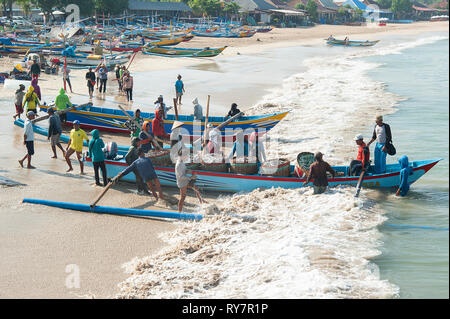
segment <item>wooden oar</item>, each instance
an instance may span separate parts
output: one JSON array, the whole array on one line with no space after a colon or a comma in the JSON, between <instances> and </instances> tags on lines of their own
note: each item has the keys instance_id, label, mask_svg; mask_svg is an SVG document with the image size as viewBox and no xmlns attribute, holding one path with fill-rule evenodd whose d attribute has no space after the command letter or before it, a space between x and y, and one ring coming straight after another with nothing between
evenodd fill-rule
<instances>
[{"instance_id":1,"label":"wooden oar","mask_svg":"<svg viewBox=\"0 0 450 319\"><path fill-rule=\"evenodd\" d=\"M95 206L102 198L114 183L113 182L109 182L105 188L102 192L97 198L90 206L91 208L95 207Z\"/></svg>"},{"instance_id":2,"label":"wooden oar","mask_svg":"<svg viewBox=\"0 0 450 319\"><path fill-rule=\"evenodd\" d=\"M149 133L144 130L142 130L142 125L139 124L134 118L130 116L126 110L120 105L117 106L122 110L122 111L130 120L134 122L136 126L138 126L140 130L146 134L146 136L150 138L151 137ZM155 136L153 136L154 139L159 142L163 143L170 144L170 141L168 141L162 140Z\"/></svg>"},{"instance_id":3,"label":"wooden oar","mask_svg":"<svg viewBox=\"0 0 450 319\"><path fill-rule=\"evenodd\" d=\"M72 106L63 110L54 112L57 113L55 114L61 115L66 113L77 109L85 106L92 105L92 103L88 102L90 103L87 103L75 106ZM51 116L47 114L47 115L37 118L31 121L33 125L35 123L49 118ZM50 107L52 106L47 106Z\"/></svg>"},{"instance_id":4,"label":"wooden oar","mask_svg":"<svg viewBox=\"0 0 450 319\"><path fill-rule=\"evenodd\" d=\"M359 194L362 186L362 182L363 182L366 171L364 170L363 170L360 175L356 189L355 197L359 197Z\"/></svg>"}]
</instances>

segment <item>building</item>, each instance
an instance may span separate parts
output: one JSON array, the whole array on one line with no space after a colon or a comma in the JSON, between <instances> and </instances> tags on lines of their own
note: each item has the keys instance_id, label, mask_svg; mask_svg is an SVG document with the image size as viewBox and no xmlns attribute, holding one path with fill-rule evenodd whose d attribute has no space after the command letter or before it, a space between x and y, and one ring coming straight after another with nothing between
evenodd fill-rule
<instances>
[{"instance_id":1,"label":"building","mask_svg":"<svg viewBox=\"0 0 450 319\"><path fill-rule=\"evenodd\" d=\"M441 15L445 13L448 14L448 10L446 9L442 9L429 6L426 5L417 1L412 1L412 7L414 11L416 20L428 21L430 20L432 16L439 15Z\"/></svg>"},{"instance_id":2,"label":"building","mask_svg":"<svg viewBox=\"0 0 450 319\"><path fill-rule=\"evenodd\" d=\"M349 6L354 9L358 9L362 11L363 13L364 18L368 21L372 22L376 21L380 18L385 18L392 19L393 17L393 13L388 10L379 9L375 6L367 5L362 2L358 0L347 0L341 5L344 6Z\"/></svg>"},{"instance_id":3,"label":"building","mask_svg":"<svg viewBox=\"0 0 450 319\"><path fill-rule=\"evenodd\" d=\"M138 16L160 16L170 18L188 14L192 13L192 9L188 5L183 2L156 2L133 0L129 0L128 10L128 14L134 14Z\"/></svg>"}]
</instances>

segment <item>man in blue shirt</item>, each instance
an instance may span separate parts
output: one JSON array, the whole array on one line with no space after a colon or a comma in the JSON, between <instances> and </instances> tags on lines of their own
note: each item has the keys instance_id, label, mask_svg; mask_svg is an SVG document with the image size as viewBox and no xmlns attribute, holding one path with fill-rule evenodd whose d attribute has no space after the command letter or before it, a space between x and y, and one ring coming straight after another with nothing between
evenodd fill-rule
<instances>
[{"instance_id":1,"label":"man in blue shirt","mask_svg":"<svg viewBox=\"0 0 450 319\"><path fill-rule=\"evenodd\" d=\"M155 191L155 187L159 194L159 199L164 199L164 197L161 188L160 182L155 171L150 158L145 157L145 153L141 146L138 151L139 158L118 175L112 179L112 183L116 183L119 179L133 171L136 170L144 183L149 187L154 197L158 200L158 196Z\"/></svg>"},{"instance_id":2,"label":"man in blue shirt","mask_svg":"<svg viewBox=\"0 0 450 319\"><path fill-rule=\"evenodd\" d=\"M175 84L176 92L177 105L178 104L182 105L181 104L181 100L182 96L185 91L183 82L181 80L181 75L178 75L177 79L178 79Z\"/></svg>"}]
</instances>

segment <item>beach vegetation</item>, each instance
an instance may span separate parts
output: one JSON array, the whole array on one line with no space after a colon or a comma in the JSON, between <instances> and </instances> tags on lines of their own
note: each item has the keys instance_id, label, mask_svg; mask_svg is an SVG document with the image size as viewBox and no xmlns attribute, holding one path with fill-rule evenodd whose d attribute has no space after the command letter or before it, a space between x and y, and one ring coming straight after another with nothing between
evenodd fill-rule
<instances>
[{"instance_id":1,"label":"beach vegetation","mask_svg":"<svg viewBox=\"0 0 450 319\"><path fill-rule=\"evenodd\" d=\"M318 18L318 14L317 7L318 9L317 3L313 0L308 0L308 1L305 8L312 21L317 22Z\"/></svg>"},{"instance_id":2,"label":"beach vegetation","mask_svg":"<svg viewBox=\"0 0 450 319\"><path fill-rule=\"evenodd\" d=\"M233 2L222 3L221 1L217 0L188 0L187 4L192 8L194 15L211 16L228 16L238 14L240 7L237 3Z\"/></svg>"},{"instance_id":3,"label":"beach vegetation","mask_svg":"<svg viewBox=\"0 0 450 319\"><path fill-rule=\"evenodd\" d=\"M396 18L403 18L410 17L410 16L413 11L412 4L410 0L392 0L391 10Z\"/></svg>"},{"instance_id":4,"label":"beach vegetation","mask_svg":"<svg viewBox=\"0 0 450 319\"><path fill-rule=\"evenodd\" d=\"M295 9L301 10L305 10L306 8L304 4L302 3L298 3L295 5Z\"/></svg>"}]
</instances>

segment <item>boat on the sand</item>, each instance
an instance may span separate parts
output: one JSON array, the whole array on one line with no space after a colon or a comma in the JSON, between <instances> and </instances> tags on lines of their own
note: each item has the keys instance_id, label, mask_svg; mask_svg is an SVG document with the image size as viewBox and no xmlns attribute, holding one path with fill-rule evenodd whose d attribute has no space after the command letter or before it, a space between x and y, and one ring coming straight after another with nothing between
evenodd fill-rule
<instances>
[{"instance_id":1,"label":"boat on the sand","mask_svg":"<svg viewBox=\"0 0 450 319\"><path fill-rule=\"evenodd\" d=\"M143 49L144 54L161 56L170 57L213 57L219 55L227 46L222 47L218 48L211 48L207 47L203 49L196 49L176 48L160 46L151 46Z\"/></svg>"},{"instance_id":2,"label":"boat on the sand","mask_svg":"<svg viewBox=\"0 0 450 319\"><path fill-rule=\"evenodd\" d=\"M361 47L362 46L364 47L373 46L379 42L381 40L368 41L370 40L364 41L352 41L340 40L332 38L333 39L327 39L326 42L328 45L339 46L357 46Z\"/></svg>"}]
</instances>

